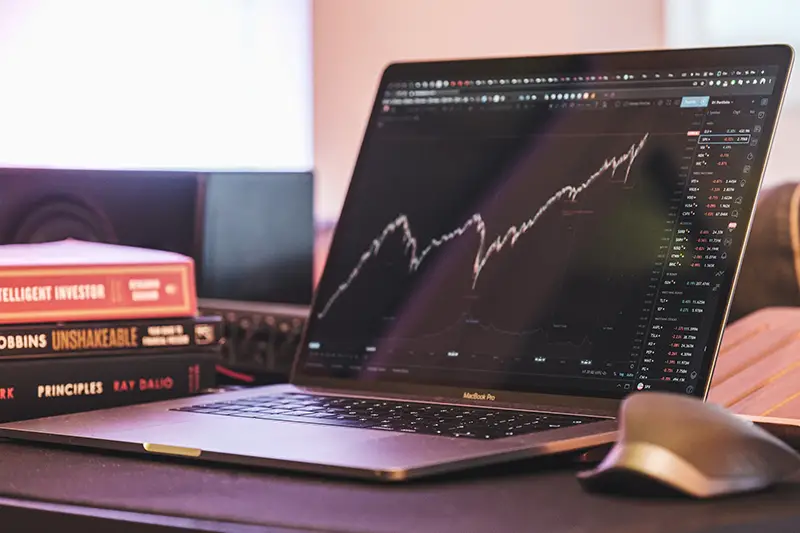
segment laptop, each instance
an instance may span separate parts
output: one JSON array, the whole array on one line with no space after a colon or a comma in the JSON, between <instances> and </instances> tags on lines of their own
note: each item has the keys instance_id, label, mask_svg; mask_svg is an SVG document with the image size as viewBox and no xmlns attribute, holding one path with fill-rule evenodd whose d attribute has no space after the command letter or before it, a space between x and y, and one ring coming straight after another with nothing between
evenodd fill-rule
<instances>
[{"instance_id":1,"label":"laptop","mask_svg":"<svg viewBox=\"0 0 800 533\"><path fill-rule=\"evenodd\" d=\"M627 395L645 390L706 397L793 58L790 46L745 47L399 63L388 65L382 76L324 270L316 290L289 383L0 425L0 437L388 481L403 480L540 455L578 451L614 441L618 406Z\"/></svg>"}]
</instances>

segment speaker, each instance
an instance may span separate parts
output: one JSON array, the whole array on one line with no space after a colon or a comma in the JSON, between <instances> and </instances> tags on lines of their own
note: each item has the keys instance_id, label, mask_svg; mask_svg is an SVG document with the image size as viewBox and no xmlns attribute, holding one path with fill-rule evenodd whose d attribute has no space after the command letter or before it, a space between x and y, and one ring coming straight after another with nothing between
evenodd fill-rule
<instances>
[{"instance_id":1,"label":"speaker","mask_svg":"<svg viewBox=\"0 0 800 533\"><path fill-rule=\"evenodd\" d=\"M122 244L174 251L194 257L199 246L197 226L199 189L200 183L195 173L182 173L129 171L22 169L0 169L0 238L3 243L32 243L59 240L69 237L89 241Z\"/></svg>"},{"instance_id":2,"label":"speaker","mask_svg":"<svg viewBox=\"0 0 800 533\"><path fill-rule=\"evenodd\" d=\"M313 177L311 173L154 171L144 170L93 170L0 168L0 244L48 242L68 238L135 246L176 252L192 257L196 263L198 297L308 305L313 288Z\"/></svg>"}]
</instances>

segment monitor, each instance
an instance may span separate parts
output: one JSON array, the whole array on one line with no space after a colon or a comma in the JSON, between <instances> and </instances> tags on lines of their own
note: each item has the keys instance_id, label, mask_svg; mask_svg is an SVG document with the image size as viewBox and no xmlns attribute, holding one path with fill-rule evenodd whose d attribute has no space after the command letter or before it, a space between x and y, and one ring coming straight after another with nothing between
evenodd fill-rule
<instances>
[{"instance_id":1,"label":"monitor","mask_svg":"<svg viewBox=\"0 0 800 533\"><path fill-rule=\"evenodd\" d=\"M294 370L297 383L346 382L348 387L440 387L584 396L618 399L635 390L664 390L704 396L725 322L789 68L791 51L782 47L756 47L736 50L672 51L394 64L385 71Z\"/></svg>"}]
</instances>

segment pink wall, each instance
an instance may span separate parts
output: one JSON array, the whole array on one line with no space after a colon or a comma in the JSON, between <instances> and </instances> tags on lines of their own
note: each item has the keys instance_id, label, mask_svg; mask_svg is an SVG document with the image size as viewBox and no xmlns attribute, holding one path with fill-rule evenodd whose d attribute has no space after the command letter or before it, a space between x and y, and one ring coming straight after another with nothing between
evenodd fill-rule
<instances>
[{"instance_id":1,"label":"pink wall","mask_svg":"<svg viewBox=\"0 0 800 533\"><path fill-rule=\"evenodd\" d=\"M662 0L315 0L314 5L314 153L317 176L317 216L322 220L334 220L338 214L361 140L379 75L387 63L398 60L557 53L614 49L658 48L663 45Z\"/></svg>"}]
</instances>

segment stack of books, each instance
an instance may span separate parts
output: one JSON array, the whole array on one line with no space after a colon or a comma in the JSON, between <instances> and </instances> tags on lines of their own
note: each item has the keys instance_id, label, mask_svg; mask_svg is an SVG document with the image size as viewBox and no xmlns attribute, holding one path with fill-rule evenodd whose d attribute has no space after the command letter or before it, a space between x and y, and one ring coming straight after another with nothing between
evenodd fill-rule
<instances>
[{"instance_id":1,"label":"stack of books","mask_svg":"<svg viewBox=\"0 0 800 533\"><path fill-rule=\"evenodd\" d=\"M215 366L218 362L223 320L217 316L201 316L198 312L193 259L179 254L126 246L66 240L49 243L0 246L0 421L20 420L180 397L199 393L215 385Z\"/></svg>"}]
</instances>

